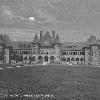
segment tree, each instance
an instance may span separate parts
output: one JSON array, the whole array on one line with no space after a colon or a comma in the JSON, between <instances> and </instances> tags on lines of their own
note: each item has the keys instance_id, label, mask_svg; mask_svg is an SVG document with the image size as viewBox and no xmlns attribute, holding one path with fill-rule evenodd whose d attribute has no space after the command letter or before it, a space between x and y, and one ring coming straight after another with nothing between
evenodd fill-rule
<instances>
[{"instance_id":1,"label":"tree","mask_svg":"<svg viewBox=\"0 0 100 100\"><path fill-rule=\"evenodd\" d=\"M61 61L65 62L66 60L66 58L64 56L62 59L61 57Z\"/></svg>"}]
</instances>

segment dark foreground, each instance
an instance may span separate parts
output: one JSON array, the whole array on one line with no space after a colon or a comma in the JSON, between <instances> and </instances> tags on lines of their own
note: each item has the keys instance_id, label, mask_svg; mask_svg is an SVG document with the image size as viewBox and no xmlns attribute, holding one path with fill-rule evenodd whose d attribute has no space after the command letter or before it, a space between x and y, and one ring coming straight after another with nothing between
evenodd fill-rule
<instances>
[{"instance_id":1,"label":"dark foreground","mask_svg":"<svg viewBox=\"0 0 100 100\"><path fill-rule=\"evenodd\" d=\"M0 100L100 100L100 69L99 67L85 66L76 66L58 65L48 65L44 66L29 66L18 68L8 69L0 70Z\"/></svg>"}]
</instances>

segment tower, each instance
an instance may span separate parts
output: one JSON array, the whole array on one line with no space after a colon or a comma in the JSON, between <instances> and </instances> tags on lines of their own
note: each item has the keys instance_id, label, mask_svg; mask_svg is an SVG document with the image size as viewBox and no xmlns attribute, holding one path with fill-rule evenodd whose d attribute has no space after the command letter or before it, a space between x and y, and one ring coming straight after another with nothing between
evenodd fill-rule
<instances>
[{"instance_id":1,"label":"tower","mask_svg":"<svg viewBox=\"0 0 100 100\"><path fill-rule=\"evenodd\" d=\"M60 39L58 33L55 39L53 44L55 53L55 57L56 59L55 58L56 62L60 62L60 58L61 50L61 44Z\"/></svg>"},{"instance_id":2,"label":"tower","mask_svg":"<svg viewBox=\"0 0 100 100\"><path fill-rule=\"evenodd\" d=\"M34 48L33 52L36 54L40 53L39 52L39 49L40 41L37 34L36 34L34 39L33 42L33 50Z\"/></svg>"},{"instance_id":3,"label":"tower","mask_svg":"<svg viewBox=\"0 0 100 100\"><path fill-rule=\"evenodd\" d=\"M43 43L43 31L40 31L40 41L42 45Z\"/></svg>"},{"instance_id":4,"label":"tower","mask_svg":"<svg viewBox=\"0 0 100 100\"><path fill-rule=\"evenodd\" d=\"M5 59L4 52L4 51L5 47L4 49L5 43L2 38L2 35L0 35L0 63L3 63Z\"/></svg>"},{"instance_id":5,"label":"tower","mask_svg":"<svg viewBox=\"0 0 100 100\"><path fill-rule=\"evenodd\" d=\"M2 38L5 44L4 49L4 62L6 63L10 63L11 61L11 55L13 52L13 46L12 41L9 37L8 35L3 35Z\"/></svg>"},{"instance_id":6,"label":"tower","mask_svg":"<svg viewBox=\"0 0 100 100\"><path fill-rule=\"evenodd\" d=\"M90 63L96 65L99 63L99 40L97 40L95 36L91 35L91 37L89 38L87 45L88 45L88 49L85 49L85 60L87 60L86 57L89 57L90 58ZM87 53L86 51L88 51ZM86 56L87 54L88 56ZM90 57L89 56L90 56Z\"/></svg>"},{"instance_id":7,"label":"tower","mask_svg":"<svg viewBox=\"0 0 100 100\"><path fill-rule=\"evenodd\" d=\"M91 58L90 51L90 47L86 46L87 47L83 47L84 55L85 53L84 58L84 64L89 65L87 64L91 64Z\"/></svg>"}]
</instances>

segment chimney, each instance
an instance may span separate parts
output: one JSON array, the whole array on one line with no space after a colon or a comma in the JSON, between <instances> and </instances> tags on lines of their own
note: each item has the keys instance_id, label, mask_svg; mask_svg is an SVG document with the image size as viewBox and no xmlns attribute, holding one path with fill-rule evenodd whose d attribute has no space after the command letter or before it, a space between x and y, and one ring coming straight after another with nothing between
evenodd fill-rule
<instances>
[{"instance_id":1,"label":"chimney","mask_svg":"<svg viewBox=\"0 0 100 100\"><path fill-rule=\"evenodd\" d=\"M42 40L43 36L43 31L40 31L40 40Z\"/></svg>"},{"instance_id":2,"label":"chimney","mask_svg":"<svg viewBox=\"0 0 100 100\"><path fill-rule=\"evenodd\" d=\"M52 36L54 40L55 38L55 31L52 31Z\"/></svg>"}]
</instances>

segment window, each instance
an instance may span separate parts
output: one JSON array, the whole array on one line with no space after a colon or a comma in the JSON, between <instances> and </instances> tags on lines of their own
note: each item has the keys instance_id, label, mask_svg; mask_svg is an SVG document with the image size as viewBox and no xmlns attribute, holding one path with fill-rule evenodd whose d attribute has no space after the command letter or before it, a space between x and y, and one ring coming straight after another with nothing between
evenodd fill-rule
<instances>
[{"instance_id":1,"label":"window","mask_svg":"<svg viewBox=\"0 0 100 100\"><path fill-rule=\"evenodd\" d=\"M67 58L67 62L71 61L70 60L70 58Z\"/></svg>"},{"instance_id":2,"label":"window","mask_svg":"<svg viewBox=\"0 0 100 100\"><path fill-rule=\"evenodd\" d=\"M24 60L27 60L29 58L25 57L24 56Z\"/></svg>"},{"instance_id":3,"label":"window","mask_svg":"<svg viewBox=\"0 0 100 100\"><path fill-rule=\"evenodd\" d=\"M42 60L41 61L44 59L42 58L44 57L40 56L39 55L38 60Z\"/></svg>"},{"instance_id":4,"label":"window","mask_svg":"<svg viewBox=\"0 0 100 100\"><path fill-rule=\"evenodd\" d=\"M27 48L30 48L30 45L27 45Z\"/></svg>"},{"instance_id":5,"label":"window","mask_svg":"<svg viewBox=\"0 0 100 100\"><path fill-rule=\"evenodd\" d=\"M71 58L71 61L75 61L75 59L73 58Z\"/></svg>"},{"instance_id":6,"label":"window","mask_svg":"<svg viewBox=\"0 0 100 100\"><path fill-rule=\"evenodd\" d=\"M76 58L76 61L79 61L79 58Z\"/></svg>"},{"instance_id":7,"label":"window","mask_svg":"<svg viewBox=\"0 0 100 100\"><path fill-rule=\"evenodd\" d=\"M82 55L84 55L84 52L82 52Z\"/></svg>"},{"instance_id":8,"label":"window","mask_svg":"<svg viewBox=\"0 0 100 100\"><path fill-rule=\"evenodd\" d=\"M75 55L75 52L73 52L73 55Z\"/></svg>"},{"instance_id":9,"label":"window","mask_svg":"<svg viewBox=\"0 0 100 100\"><path fill-rule=\"evenodd\" d=\"M51 55L50 60L54 60L54 56L52 56Z\"/></svg>"},{"instance_id":10,"label":"window","mask_svg":"<svg viewBox=\"0 0 100 100\"><path fill-rule=\"evenodd\" d=\"M69 56L71 53L72 52L69 52Z\"/></svg>"},{"instance_id":11,"label":"window","mask_svg":"<svg viewBox=\"0 0 100 100\"><path fill-rule=\"evenodd\" d=\"M26 45L24 43L23 47L26 48Z\"/></svg>"},{"instance_id":12,"label":"window","mask_svg":"<svg viewBox=\"0 0 100 100\"><path fill-rule=\"evenodd\" d=\"M77 52L75 52L75 55L77 55Z\"/></svg>"},{"instance_id":13,"label":"window","mask_svg":"<svg viewBox=\"0 0 100 100\"><path fill-rule=\"evenodd\" d=\"M78 52L78 56L80 53L81 52Z\"/></svg>"},{"instance_id":14,"label":"window","mask_svg":"<svg viewBox=\"0 0 100 100\"><path fill-rule=\"evenodd\" d=\"M66 52L66 55L68 55L68 52Z\"/></svg>"},{"instance_id":15,"label":"window","mask_svg":"<svg viewBox=\"0 0 100 100\"><path fill-rule=\"evenodd\" d=\"M80 55L82 55L82 52L80 52Z\"/></svg>"},{"instance_id":16,"label":"window","mask_svg":"<svg viewBox=\"0 0 100 100\"><path fill-rule=\"evenodd\" d=\"M71 55L73 55L73 52L71 52Z\"/></svg>"},{"instance_id":17,"label":"window","mask_svg":"<svg viewBox=\"0 0 100 100\"><path fill-rule=\"evenodd\" d=\"M80 61L84 61L84 58L80 58Z\"/></svg>"},{"instance_id":18,"label":"window","mask_svg":"<svg viewBox=\"0 0 100 100\"><path fill-rule=\"evenodd\" d=\"M66 55L66 52L62 52L62 55Z\"/></svg>"}]
</instances>

